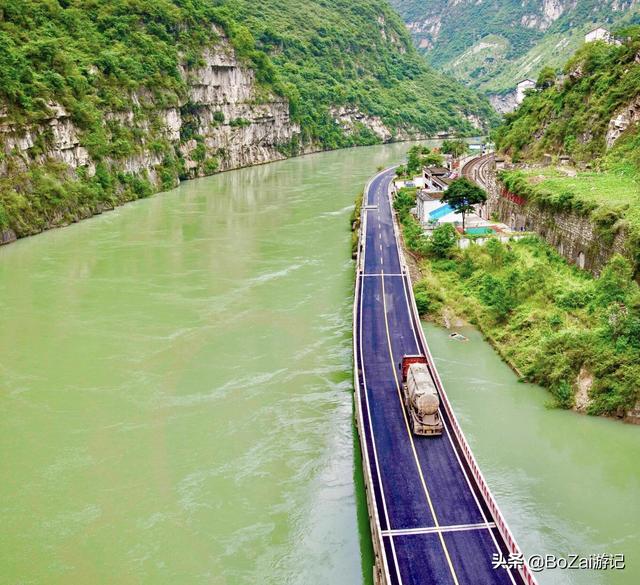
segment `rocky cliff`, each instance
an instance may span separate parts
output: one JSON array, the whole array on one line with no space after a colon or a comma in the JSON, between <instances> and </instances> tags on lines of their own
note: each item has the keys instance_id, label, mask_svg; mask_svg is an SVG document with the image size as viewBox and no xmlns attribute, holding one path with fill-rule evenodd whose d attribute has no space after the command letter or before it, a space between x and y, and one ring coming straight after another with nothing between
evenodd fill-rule
<instances>
[{"instance_id":1,"label":"rocky cliff","mask_svg":"<svg viewBox=\"0 0 640 585\"><path fill-rule=\"evenodd\" d=\"M216 46L205 50L197 67L180 66L180 72L187 86L187 93L178 104L166 106L150 92L138 91L130 96L131 109L105 112L103 126L109 141L116 142L124 129L135 138L135 148L124 156L111 155L99 160L110 173L121 173L144 178L154 191L177 184L178 177L190 178L230 169L267 162L284 158L283 150L298 138L301 128L290 120L288 100L266 92L256 84L254 71L240 63L233 48L221 31L217 31L221 38ZM0 112L0 172L5 177L34 171L40 167L59 163L64 168L58 173L71 181L77 172L88 178L95 177L98 162L89 152L86 133L74 123L68 111L60 104L49 103L49 116L37 124L25 124L9 121L6 110ZM48 216L31 230L26 226L15 225L3 231L2 241L6 242L31 232L64 224L100 211L124 200L135 198L137 192L120 189L120 201L102 201L91 207L67 208ZM167 168L167 158L181 161L174 174Z\"/></svg>"},{"instance_id":2,"label":"rocky cliff","mask_svg":"<svg viewBox=\"0 0 640 585\"><path fill-rule=\"evenodd\" d=\"M180 70L189 90L181 103L166 107L149 92L137 92L130 97L134 108L104 113L104 126L110 140L116 140L121 128L125 128L138 138L134 152L122 157L110 156L99 161L112 173L139 177L148 182L153 191L177 185L179 178L192 178L226 170L283 159L287 147L299 137L300 127L290 119L288 100L266 92L256 84L254 71L240 63L228 40L222 34L215 48L205 50L201 64L195 68L181 66ZM14 176L56 163L63 165L62 176L72 181L75 172L89 178L95 177L97 161L91 156L84 141L85 132L76 125L64 107L51 102L50 116L38 124L26 125L8 122L6 112L0 112L0 143L3 154L0 171L5 176ZM140 195L134 190L126 190L123 185L115 201L97 201L95 206L68 207L49 215L32 227L18 224L3 230L0 240L5 243L18 237L71 222L97 213ZM172 168L166 163L169 158L180 163Z\"/></svg>"}]
</instances>

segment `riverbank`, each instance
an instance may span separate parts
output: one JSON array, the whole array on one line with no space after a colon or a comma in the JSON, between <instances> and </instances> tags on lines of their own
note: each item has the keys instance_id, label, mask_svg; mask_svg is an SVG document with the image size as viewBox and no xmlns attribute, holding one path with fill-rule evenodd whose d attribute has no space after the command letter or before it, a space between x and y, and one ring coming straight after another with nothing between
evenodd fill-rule
<instances>
[{"instance_id":1,"label":"riverbank","mask_svg":"<svg viewBox=\"0 0 640 585\"><path fill-rule=\"evenodd\" d=\"M342 151L384 145L380 144L364 144L334 149L310 145L293 155L284 150L272 149L266 158L259 158L248 164L238 161L208 171L203 167L198 170L200 174L187 178L179 178L176 169L172 169L169 177L165 183L162 177L163 168L158 167L152 174L153 181L147 173L146 178L127 173L101 174L90 179L79 177L70 180L68 170L57 163L50 163L44 173L21 172L17 178L9 176L0 179L0 246L12 243L20 239L70 225L114 210L124 205L170 191L190 180L207 177L295 158L304 157L325 152ZM23 187L38 193L39 198L54 206L43 211L42 205L29 203L24 195L20 197L14 187L15 180ZM417 135L411 138L390 141L383 144L395 144L421 142L437 143L440 139ZM67 206L59 209L54 207L67 198L71 199ZM107 184L112 195L106 198L103 183ZM9 200L16 206L14 212L9 213ZM20 228L16 228L13 217L18 219Z\"/></svg>"},{"instance_id":2,"label":"riverbank","mask_svg":"<svg viewBox=\"0 0 640 585\"><path fill-rule=\"evenodd\" d=\"M433 321L453 329L468 322L477 326L487 340L521 379L538 383L549 390L555 406L595 415L613 416L631 422L640 423L637 382L640 377L640 290L630 276L632 266L621 256L614 257L597 280L587 273L567 264L554 249L534 236L503 244L497 239L463 250L452 247L434 251L420 238L415 236L416 221L409 213L403 198L398 198L395 204L403 227L403 247L411 260L416 298L420 312Z\"/></svg>"}]
</instances>

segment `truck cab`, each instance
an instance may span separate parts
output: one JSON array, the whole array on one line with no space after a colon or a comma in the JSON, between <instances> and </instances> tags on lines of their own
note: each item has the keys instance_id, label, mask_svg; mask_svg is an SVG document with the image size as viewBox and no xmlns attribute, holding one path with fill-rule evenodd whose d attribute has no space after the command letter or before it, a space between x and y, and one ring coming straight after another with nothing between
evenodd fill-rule
<instances>
[{"instance_id":1,"label":"truck cab","mask_svg":"<svg viewBox=\"0 0 640 585\"><path fill-rule=\"evenodd\" d=\"M439 411L439 396L429 369L426 357L422 355L405 355L400 363L402 375L403 399L412 432L417 435L442 435L443 426Z\"/></svg>"}]
</instances>

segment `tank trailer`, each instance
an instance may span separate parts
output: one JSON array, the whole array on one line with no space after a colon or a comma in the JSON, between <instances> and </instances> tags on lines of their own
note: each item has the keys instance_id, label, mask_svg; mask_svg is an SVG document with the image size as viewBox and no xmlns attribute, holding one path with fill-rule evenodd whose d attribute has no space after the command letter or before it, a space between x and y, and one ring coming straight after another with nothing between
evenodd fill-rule
<instances>
[{"instance_id":1,"label":"tank trailer","mask_svg":"<svg viewBox=\"0 0 640 585\"><path fill-rule=\"evenodd\" d=\"M438 393L429 370L426 357L422 355L404 355L401 364L404 407L406 407L412 433L419 435L442 435L443 425L438 411L439 407L439 400Z\"/></svg>"}]
</instances>

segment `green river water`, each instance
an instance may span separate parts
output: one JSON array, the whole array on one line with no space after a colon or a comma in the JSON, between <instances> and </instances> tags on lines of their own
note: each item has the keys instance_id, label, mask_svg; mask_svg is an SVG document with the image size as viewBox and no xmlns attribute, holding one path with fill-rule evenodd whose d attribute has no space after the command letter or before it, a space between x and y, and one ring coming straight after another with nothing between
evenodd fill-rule
<instances>
[{"instance_id":1,"label":"green river water","mask_svg":"<svg viewBox=\"0 0 640 585\"><path fill-rule=\"evenodd\" d=\"M372 555L352 415L351 318L353 277L348 220L354 196L377 167L400 160L408 146L400 144L319 154L184 183L180 188L84 222L0 248L0 516L0 584L357 584L370 582ZM640 428L546 409L546 392L520 384L474 331L468 344L448 340L447 333L429 326L428 334L452 401L488 481L526 553L627 553L627 569L616 573L546 572L539 583L640 583Z\"/></svg>"}]
</instances>

